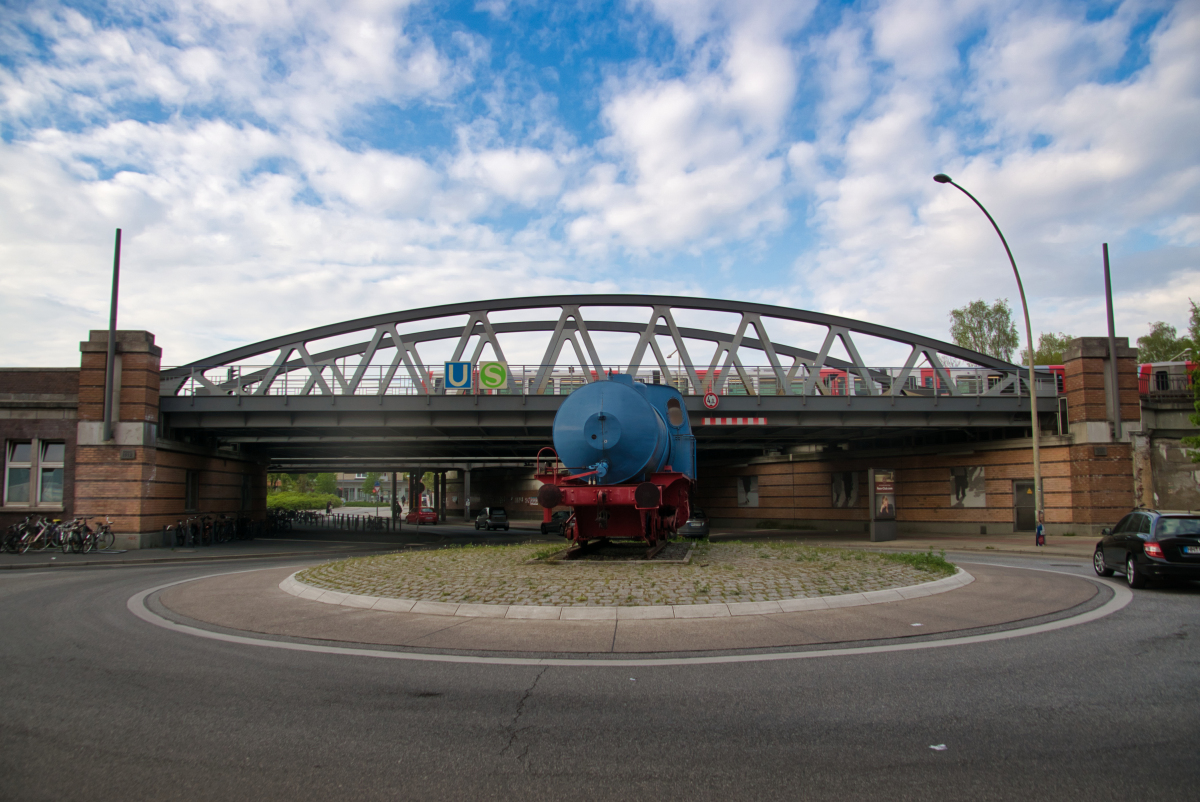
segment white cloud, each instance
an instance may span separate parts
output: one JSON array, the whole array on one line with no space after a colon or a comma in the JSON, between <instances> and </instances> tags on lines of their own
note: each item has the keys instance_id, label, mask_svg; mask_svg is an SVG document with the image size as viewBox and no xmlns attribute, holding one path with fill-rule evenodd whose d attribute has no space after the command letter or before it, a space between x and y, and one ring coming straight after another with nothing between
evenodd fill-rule
<instances>
[{"instance_id":1,"label":"white cloud","mask_svg":"<svg viewBox=\"0 0 1200 802\"><path fill-rule=\"evenodd\" d=\"M695 51L689 72L681 78L665 78L651 69L616 85L602 115L611 135L600 148L611 161L593 168L581 187L564 195L564 208L582 213L568 228L571 241L583 248L627 247L639 252L678 248L692 249L750 237L783 224L787 218L783 186L785 158L781 151L783 122L794 100L797 79L796 56L783 39L803 24L811 10L811 4L764 3L690 4L657 2L654 9L671 22L680 41L686 45L723 22L730 26L718 42Z\"/></svg>"},{"instance_id":2,"label":"white cloud","mask_svg":"<svg viewBox=\"0 0 1200 802\"><path fill-rule=\"evenodd\" d=\"M462 153L450 167L450 176L477 185L497 196L527 206L535 205L541 199L557 195L563 182L563 174L555 158L547 152L530 148L514 148Z\"/></svg>"}]
</instances>

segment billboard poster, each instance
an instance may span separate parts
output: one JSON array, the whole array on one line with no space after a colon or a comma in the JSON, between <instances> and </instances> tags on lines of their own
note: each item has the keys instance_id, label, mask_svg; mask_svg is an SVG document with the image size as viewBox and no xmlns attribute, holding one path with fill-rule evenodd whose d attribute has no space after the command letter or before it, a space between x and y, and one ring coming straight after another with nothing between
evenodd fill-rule
<instances>
[{"instance_id":1,"label":"billboard poster","mask_svg":"<svg viewBox=\"0 0 1200 802\"><path fill-rule=\"evenodd\" d=\"M832 507L837 508L852 508L857 506L859 490L859 477L856 471L833 471L831 475L831 481Z\"/></svg>"},{"instance_id":2,"label":"billboard poster","mask_svg":"<svg viewBox=\"0 0 1200 802\"><path fill-rule=\"evenodd\" d=\"M872 473L873 487L873 519L878 520L894 520L896 516L895 497L895 471L891 469L874 469Z\"/></svg>"},{"instance_id":3,"label":"billboard poster","mask_svg":"<svg viewBox=\"0 0 1200 802\"><path fill-rule=\"evenodd\" d=\"M758 476L740 476L737 481L738 507L758 507Z\"/></svg>"},{"instance_id":4,"label":"billboard poster","mask_svg":"<svg viewBox=\"0 0 1200 802\"><path fill-rule=\"evenodd\" d=\"M986 508L985 477L984 466L972 466L970 467L955 467L950 469L951 475L951 483L950 506L955 509L968 508Z\"/></svg>"}]
</instances>

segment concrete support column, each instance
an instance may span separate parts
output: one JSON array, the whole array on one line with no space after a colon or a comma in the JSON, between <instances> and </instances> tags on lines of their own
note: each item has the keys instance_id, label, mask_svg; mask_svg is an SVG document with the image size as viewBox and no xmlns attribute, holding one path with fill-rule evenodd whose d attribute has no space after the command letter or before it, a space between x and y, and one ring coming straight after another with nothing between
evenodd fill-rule
<instances>
[{"instance_id":1,"label":"concrete support column","mask_svg":"<svg viewBox=\"0 0 1200 802\"><path fill-rule=\"evenodd\" d=\"M470 499L471 487L470 479L472 470L468 467L462 470L464 502L463 500L464 517L469 524L473 516Z\"/></svg>"},{"instance_id":2,"label":"concrete support column","mask_svg":"<svg viewBox=\"0 0 1200 802\"><path fill-rule=\"evenodd\" d=\"M1079 535L1097 535L1101 528L1111 525L1140 501L1135 490L1132 439L1140 434L1141 411L1137 383L1136 349L1129 347L1127 338L1116 338L1118 387L1116 393L1110 392L1109 350L1107 337L1085 337L1073 340L1064 355L1064 381L1071 441L1070 476L1056 481L1069 493L1070 526ZM1112 422L1120 414L1122 437L1115 440ZM1118 410L1111 409L1113 397L1118 399Z\"/></svg>"},{"instance_id":3,"label":"concrete support column","mask_svg":"<svg viewBox=\"0 0 1200 802\"><path fill-rule=\"evenodd\" d=\"M74 514L86 517L111 517L120 548L136 548L160 545L161 515L168 505L147 497L147 491L158 470L156 442L159 417L159 381L161 349L154 344L154 335L144 331L117 331L113 389L113 439L103 440L108 330L92 330L88 340L80 343L81 361L78 414Z\"/></svg>"}]
</instances>

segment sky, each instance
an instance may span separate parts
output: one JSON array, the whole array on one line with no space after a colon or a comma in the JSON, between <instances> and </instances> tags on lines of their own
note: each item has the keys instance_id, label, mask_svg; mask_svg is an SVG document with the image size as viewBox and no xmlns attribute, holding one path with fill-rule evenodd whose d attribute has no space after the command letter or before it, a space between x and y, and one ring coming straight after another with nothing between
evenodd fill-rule
<instances>
[{"instance_id":1,"label":"sky","mask_svg":"<svg viewBox=\"0 0 1200 802\"><path fill-rule=\"evenodd\" d=\"M151 330L172 366L281 334L368 315L462 301L569 293L657 293L762 302L850 317L949 340L949 311L977 299L1008 299L1022 325L1015 282L999 239L969 198L931 178L945 171L984 203L1005 233L1022 273L1034 332L1106 335L1101 242L1110 243L1118 336L1134 340L1159 319L1186 330L1189 297L1200 303L1200 2L913 0L843 3L808 0L658 0L610 2L318 0L39 2L4 1L0 32L0 365L77 366L80 339L107 326L114 229L123 228L120 328Z\"/></svg>"}]
</instances>

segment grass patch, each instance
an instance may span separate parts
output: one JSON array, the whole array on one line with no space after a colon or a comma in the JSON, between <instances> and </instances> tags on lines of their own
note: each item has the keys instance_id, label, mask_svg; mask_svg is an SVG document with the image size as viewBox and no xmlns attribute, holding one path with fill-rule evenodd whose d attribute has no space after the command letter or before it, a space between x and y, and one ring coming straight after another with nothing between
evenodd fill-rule
<instances>
[{"instance_id":1,"label":"grass patch","mask_svg":"<svg viewBox=\"0 0 1200 802\"><path fill-rule=\"evenodd\" d=\"M955 574L956 568L952 563L945 560L945 551L943 550L935 554L931 546L927 552L885 553L880 554L884 559L894 562L902 563L923 571L947 576Z\"/></svg>"},{"instance_id":2,"label":"grass patch","mask_svg":"<svg viewBox=\"0 0 1200 802\"><path fill-rule=\"evenodd\" d=\"M761 520L755 523L755 529L795 530L806 531L817 531L817 527L810 524L779 520Z\"/></svg>"}]
</instances>

